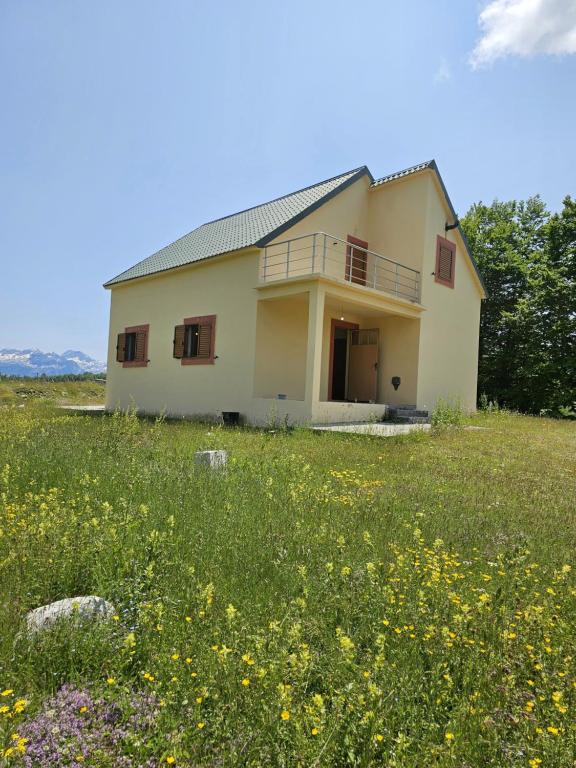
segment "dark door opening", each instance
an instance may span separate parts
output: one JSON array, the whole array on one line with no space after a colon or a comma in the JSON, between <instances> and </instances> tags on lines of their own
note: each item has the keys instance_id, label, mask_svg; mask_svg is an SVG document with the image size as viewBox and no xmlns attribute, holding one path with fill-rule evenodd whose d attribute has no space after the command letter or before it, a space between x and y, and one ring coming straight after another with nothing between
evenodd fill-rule
<instances>
[{"instance_id":1,"label":"dark door opening","mask_svg":"<svg viewBox=\"0 0 576 768\"><path fill-rule=\"evenodd\" d=\"M349 331L358 328L358 324L334 319L333 318L331 328L330 367L328 387L328 397L330 400L343 401L347 400L347 386L348 370L349 348L350 342Z\"/></svg>"},{"instance_id":2,"label":"dark door opening","mask_svg":"<svg viewBox=\"0 0 576 768\"><path fill-rule=\"evenodd\" d=\"M333 351L332 389L331 396L331 400L345 400L346 392L346 378L348 347L348 333L347 329L341 327L337 327L334 332Z\"/></svg>"}]
</instances>

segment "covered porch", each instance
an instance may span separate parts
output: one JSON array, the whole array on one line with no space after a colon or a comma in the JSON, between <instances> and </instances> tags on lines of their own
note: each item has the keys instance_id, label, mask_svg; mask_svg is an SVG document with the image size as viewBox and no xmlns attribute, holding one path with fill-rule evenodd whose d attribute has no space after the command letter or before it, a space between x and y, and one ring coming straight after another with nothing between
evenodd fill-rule
<instances>
[{"instance_id":1,"label":"covered porch","mask_svg":"<svg viewBox=\"0 0 576 768\"><path fill-rule=\"evenodd\" d=\"M253 396L256 421L261 421L273 410L280 420L286 417L295 422L321 424L338 422L379 421L386 416L388 406L416 405L421 305L403 298L387 296L362 286L340 285L322 277L259 286Z\"/></svg>"}]
</instances>

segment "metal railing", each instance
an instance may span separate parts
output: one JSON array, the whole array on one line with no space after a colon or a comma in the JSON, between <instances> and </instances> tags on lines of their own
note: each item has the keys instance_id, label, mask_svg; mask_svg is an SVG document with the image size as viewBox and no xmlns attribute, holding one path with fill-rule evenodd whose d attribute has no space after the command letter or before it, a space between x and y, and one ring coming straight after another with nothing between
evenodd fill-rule
<instances>
[{"instance_id":1,"label":"metal railing","mask_svg":"<svg viewBox=\"0 0 576 768\"><path fill-rule=\"evenodd\" d=\"M385 292L413 302L420 302L420 272L360 246L323 232L317 232L266 246L261 263L261 279L264 283L316 274Z\"/></svg>"}]
</instances>

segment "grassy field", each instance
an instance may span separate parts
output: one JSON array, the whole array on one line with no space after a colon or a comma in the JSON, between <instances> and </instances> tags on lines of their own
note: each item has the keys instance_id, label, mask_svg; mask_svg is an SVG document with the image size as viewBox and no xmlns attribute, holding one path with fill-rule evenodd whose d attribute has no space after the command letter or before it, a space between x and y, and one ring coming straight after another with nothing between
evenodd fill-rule
<instances>
[{"instance_id":1,"label":"grassy field","mask_svg":"<svg viewBox=\"0 0 576 768\"><path fill-rule=\"evenodd\" d=\"M71 381L59 380L51 381L39 378L31 378L27 379L19 378L14 379L0 378L0 406L5 405L23 404L40 401L56 404L100 404L104 402L105 396L105 383L101 381L88 380L82 381Z\"/></svg>"},{"instance_id":2,"label":"grassy field","mask_svg":"<svg viewBox=\"0 0 576 768\"><path fill-rule=\"evenodd\" d=\"M270 433L183 423L141 421L132 416L95 417L64 414L44 404L0 408L0 746L10 766L393 766L400 767L573 766L576 746L575 705L576 593L573 565L576 542L576 424L501 413L477 415L463 428L390 439L299 431ZM21 630L24 612L54 599L94 593L111 600L118 610L113 621L92 627L61 627L29 640ZM225 472L209 473L194 468L195 450L227 448L231 462Z\"/></svg>"}]
</instances>

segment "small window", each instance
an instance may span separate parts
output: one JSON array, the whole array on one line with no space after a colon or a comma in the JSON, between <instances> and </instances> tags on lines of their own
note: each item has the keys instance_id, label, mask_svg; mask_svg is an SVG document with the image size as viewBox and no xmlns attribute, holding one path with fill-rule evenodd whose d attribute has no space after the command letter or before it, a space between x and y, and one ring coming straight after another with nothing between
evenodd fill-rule
<instances>
[{"instance_id":1,"label":"small window","mask_svg":"<svg viewBox=\"0 0 576 768\"><path fill-rule=\"evenodd\" d=\"M116 353L116 360L123 363L123 367L145 367L149 361L147 358L149 325L146 325L132 327L126 328L124 333L118 334Z\"/></svg>"},{"instance_id":2,"label":"small window","mask_svg":"<svg viewBox=\"0 0 576 768\"><path fill-rule=\"evenodd\" d=\"M437 236L436 261L434 276L437 283L453 288L454 286L454 279L456 255L456 245L450 241L440 236Z\"/></svg>"},{"instance_id":3,"label":"small window","mask_svg":"<svg viewBox=\"0 0 576 768\"><path fill-rule=\"evenodd\" d=\"M173 346L173 356L181 360L181 364L211 364L215 361L214 348L216 315L184 319L184 324L175 327Z\"/></svg>"}]
</instances>

